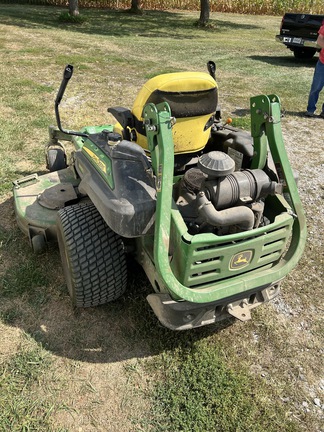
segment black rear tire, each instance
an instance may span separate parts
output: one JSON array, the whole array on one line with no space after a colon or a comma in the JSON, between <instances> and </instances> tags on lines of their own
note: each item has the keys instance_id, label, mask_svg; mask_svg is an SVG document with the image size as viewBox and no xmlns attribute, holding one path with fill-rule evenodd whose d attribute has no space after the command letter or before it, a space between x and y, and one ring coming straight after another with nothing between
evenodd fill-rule
<instances>
[{"instance_id":1,"label":"black rear tire","mask_svg":"<svg viewBox=\"0 0 324 432\"><path fill-rule=\"evenodd\" d=\"M61 209L58 213L57 234L64 274L68 288L73 304L78 307L88 307L97 306L117 299L125 292L127 281L127 270L126 259L122 239L108 227L95 207L92 203L81 203Z\"/></svg>"},{"instance_id":2,"label":"black rear tire","mask_svg":"<svg viewBox=\"0 0 324 432\"><path fill-rule=\"evenodd\" d=\"M295 58L300 59L305 59L305 60L313 58L316 52L316 49L311 49L313 48L308 49L302 48L295 48L293 51Z\"/></svg>"}]
</instances>

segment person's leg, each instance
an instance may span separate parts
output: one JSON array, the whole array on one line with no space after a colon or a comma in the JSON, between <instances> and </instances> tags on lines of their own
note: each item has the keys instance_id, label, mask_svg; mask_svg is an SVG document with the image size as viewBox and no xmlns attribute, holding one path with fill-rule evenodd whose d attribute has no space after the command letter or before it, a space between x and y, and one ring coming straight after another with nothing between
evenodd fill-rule
<instances>
[{"instance_id":1,"label":"person's leg","mask_svg":"<svg viewBox=\"0 0 324 432\"><path fill-rule=\"evenodd\" d=\"M320 91L323 89L324 83L324 64L319 61L318 61L315 68L314 73L313 79L309 96L307 108L307 112L310 113L314 113L316 109L316 105L318 101ZM323 112L324 110L324 103L323 105Z\"/></svg>"}]
</instances>

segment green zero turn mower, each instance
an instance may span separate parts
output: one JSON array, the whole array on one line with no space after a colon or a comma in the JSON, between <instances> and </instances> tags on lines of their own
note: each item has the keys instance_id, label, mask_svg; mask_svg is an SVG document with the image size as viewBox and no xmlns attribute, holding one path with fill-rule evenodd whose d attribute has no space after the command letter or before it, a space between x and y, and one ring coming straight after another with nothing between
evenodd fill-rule
<instances>
[{"instance_id":1,"label":"green zero turn mower","mask_svg":"<svg viewBox=\"0 0 324 432\"><path fill-rule=\"evenodd\" d=\"M107 109L117 119L117 123L85 127L78 131L64 130L61 125L59 105L73 70L71 65L66 66L55 104L57 128L50 126L46 157L49 174L28 176L14 182L15 211L19 226L29 237L33 250L38 253L44 250L49 242L58 242L67 285L74 306L91 307L115 300L124 293L127 283L126 254L132 254L144 269L153 289L147 300L161 323L171 329L182 330L209 324L232 315L243 321L249 319L251 309L278 296L280 283L301 258L306 238L306 223L294 176L288 160L281 133L280 101L276 95L262 95L251 98L251 134L222 122L218 102L218 89L215 77L215 63L208 61L208 73L190 72L164 74L148 80L137 95L132 109L117 107ZM62 141L71 141L75 147L69 166Z\"/></svg>"}]
</instances>

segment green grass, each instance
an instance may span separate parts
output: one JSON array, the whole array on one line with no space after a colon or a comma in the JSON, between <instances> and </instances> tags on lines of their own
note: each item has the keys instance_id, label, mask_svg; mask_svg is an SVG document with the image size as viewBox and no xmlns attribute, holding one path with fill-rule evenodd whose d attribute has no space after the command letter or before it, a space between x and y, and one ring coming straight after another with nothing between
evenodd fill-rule
<instances>
[{"instance_id":1,"label":"green grass","mask_svg":"<svg viewBox=\"0 0 324 432\"><path fill-rule=\"evenodd\" d=\"M72 16L67 12L62 12L59 16L58 18L59 22L63 23L76 24L81 24L85 22L85 18L81 15L78 15Z\"/></svg>"},{"instance_id":2,"label":"green grass","mask_svg":"<svg viewBox=\"0 0 324 432\"><path fill-rule=\"evenodd\" d=\"M6 362L0 364L0 384L1 388L0 397L0 430L16 432L21 431L62 431L64 430L54 427L51 421L51 416L54 411L58 409L58 405L47 396L43 394L42 383L43 377L50 367L50 357L42 347L28 338L24 338L17 353L13 354Z\"/></svg>"},{"instance_id":3,"label":"green grass","mask_svg":"<svg viewBox=\"0 0 324 432\"><path fill-rule=\"evenodd\" d=\"M107 112L109 106L131 106L138 91L147 79L160 73L187 70L204 71L208 60L216 61L220 103L224 119L231 116L234 125L249 130L249 97L262 93L279 95L286 112L286 120L302 130L309 126L297 115L303 110L316 60L297 62L289 51L274 41L281 18L217 13L212 15L212 26L207 30L194 26L199 14L151 11L139 16L104 10L83 10L85 21L80 25L59 22L59 17L66 9L5 4L0 6L0 76L3 85L0 90L0 315L3 338L0 351L5 353L1 366L0 431L37 430L107 430L107 419L115 421L110 430L175 431L270 432L320 430L316 409L305 412L301 407L306 399L311 407L310 393L317 396L320 343L320 322L315 299L320 296L322 255L313 253L318 244L308 246L307 255L296 272L286 279L283 299L300 313L287 320L267 306L253 313L253 321L245 324L229 322L184 333L174 333L161 327L145 299L151 289L142 271L131 267L128 293L119 301L96 309L74 311L70 304L56 248L39 257L31 256L28 241L16 226L11 191L13 180L31 173L45 171L44 147L48 139L47 125L55 123L54 100L66 63L74 63L75 70L62 103L61 113L63 126L72 129L93 124L103 124L112 120ZM309 322L311 337L296 330L301 320ZM304 386L298 375L303 365L308 382ZM315 142L295 143L294 152L301 146L315 146ZM318 199L317 191L308 190L313 200ZM320 207L306 209L311 216Z\"/></svg>"},{"instance_id":4,"label":"green grass","mask_svg":"<svg viewBox=\"0 0 324 432\"><path fill-rule=\"evenodd\" d=\"M37 287L43 287L47 285L47 280L44 269L41 269L36 259L32 259L25 262L19 262L16 267L11 267L9 271L4 274L2 285L2 295L6 297L15 297L19 295L23 295L27 292L29 296L35 295L34 289ZM38 301L40 297L40 293L37 293L36 297Z\"/></svg>"},{"instance_id":5,"label":"green grass","mask_svg":"<svg viewBox=\"0 0 324 432\"><path fill-rule=\"evenodd\" d=\"M266 385L251 377L244 368L233 369L228 365L220 346L208 344L204 341L197 341L190 346L173 351L171 355L165 355L158 366L162 377L154 387L155 408L156 412L153 422L154 430L159 431L179 431L194 432L219 430L225 432L238 431L261 432L266 431L296 431L300 429L294 421L286 418L286 413L282 403L274 402Z\"/></svg>"},{"instance_id":6,"label":"green grass","mask_svg":"<svg viewBox=\"0 0 324 432\"><path fill-rule=\"evenodd\" d=\"M133 295L130 299L130 308L126 311L134 316L136 325L129 333L129 343L141 338L142 343L150 346L153 357L147 361L143 361L135 367L128 368L127 372L134 387L138 387L137 376L144 372L149 382L148 388L135 390L135 397L145 397L150 401L151 411L145 418L135 416L135 420L143 429L158 432L198 432L202 431L243 432L262 432L266 430L270 432L295 432L304 430L302 425L292 417L288 407L283 401L286 395L294 389L287 390L288 382L283 387L268 380L267 373L254 373L252 365L244 359L254 347L249 347L246 353L240 351L242 343L233 339L238 337L234 331L230 340L221 335L234 325L231 319L215 325L196 329L185 332L171 332L156 325L156 319L153 314L147 312L143 292L139 285L132 288ZM278 331L263 317L266 344L270 341L280 349L281 340L278 336ZM250 344L254 344L249 333L254 326L252 322L243 332ZM262 357L262 344L256 354Z\"/></svg>"}]
</instances>

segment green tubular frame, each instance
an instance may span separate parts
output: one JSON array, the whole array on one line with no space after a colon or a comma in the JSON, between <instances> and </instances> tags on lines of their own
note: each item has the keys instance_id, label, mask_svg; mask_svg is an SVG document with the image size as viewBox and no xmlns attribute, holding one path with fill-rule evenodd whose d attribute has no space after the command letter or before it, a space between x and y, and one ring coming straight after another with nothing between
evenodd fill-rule
<instances>
[{"instance_id":1,"label":"green tubular frame","mask_svg":"<svg viewBox=\"0 0 324 432\"><path fill-rule=\"evenodd\" d=\"M155 273L154 277L160 286L161 291L168 291L174 299L182 299L195 303L205 303L219 300L243 292L267 286L285 277L297 264L303 252L306 240L306 222L293 173L291 169L283 141L280 123L280 102L278 97L274 95L267 96L261 95L251 99L251 118L252 134L254 141L255 153L252 168L261 168L265 166L269 146L275 164L283 175L282 181L285 185L285 190L290 196L292 209L280 195L276 198L284 212L269 226L253 230L253 235L249 232L228 235L219 237L212 234L200 234L192 237L187 233L183 222L179 216L172 199L174 159L174 149L171 129L172 119L169 104L163 103L158 105L148 104L144 109L143 115L153 168L156 176L157 201L152 263L149 256L150 252L145 246L145 238L143 246L147 253L146 263ZM257 250L260 246L260 238L269 236L268 232L283 229L288 230L288 235L283 237L288 240L292 224L292 234L288 249L282 258L276 260L274 265L270 263L259 270L236 273L229 278L228 272L224 278L214 283L207 283L197 287L188 287L181 283L176 276L171 264L169 254L171 229L176 231L175 236L179 248L180 240L188 244L188 253L193 255L192 248L221 244L245 240L236 248L235 252L248 249L247 242L254 244ZM249 238L255 237L255 242Z\"/></svg>"}]
</instances>

